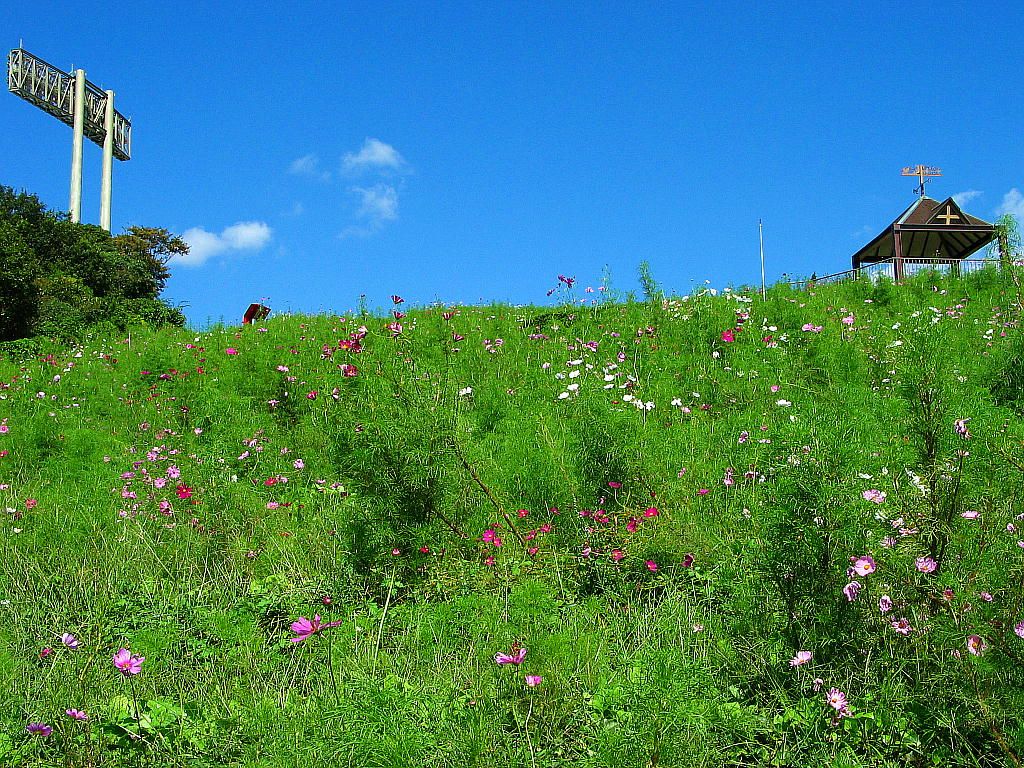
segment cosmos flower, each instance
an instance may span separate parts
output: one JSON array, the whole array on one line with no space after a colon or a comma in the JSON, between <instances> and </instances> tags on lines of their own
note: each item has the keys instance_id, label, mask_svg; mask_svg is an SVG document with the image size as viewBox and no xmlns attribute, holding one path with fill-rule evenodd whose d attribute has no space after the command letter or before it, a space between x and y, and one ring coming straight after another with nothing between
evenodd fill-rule
<instances>
[{"instance_id":1,"label":"cosmos flower","mask_svg":"<svg viewBox=\"0 0 1024 768\"><path fill-rule=\"evenodd\" d=\"M53 727L41 722L31 722L26 727L26 731L33 736L49 737L53 731Z\"/></svg>"},{"instance_id":2,"label":"cosmos flower","mask_svg":"<svg viewBox=\"0 0 1024 768\"><path fill-rule=\"evenodd\" d=\"M826 703L835 710L838 717L845 717L850 715L847 697L844 692L834 687L829 690L826 696Z\"/></svg>"},{"instance_id":3,"label":"cosmos flower","mask_svg":"<svg viewBox=\"0 0 1024 768\"><path fill-rule=\"evenodd\" d=\"M540 685L543 678L539 675L525 675L525 681L528 687L536 687Z\"/></svg>"},{"instance_id":4,"label":"cosmos flower","mask_svg":"<svg viewBox=\"0 0 1024 768\"><path fill-rule=\"evenodd\" d=\"M967 649L972 655L979 656L983 654L987 647L986 641L978 635L970 635L967 639Z\"/></svg>"},{"instance_id":5,"label":"cosmos flower","mask_svg":"<svg viewBox=\"0 0 1024 768\"><path fill-rule=\"evenodd\" d=\"M323 623L320 615L316 614L312 620L305 617L301 617L290 625L290 629L297 635L289 640L293 643L298 643L303 641L315 634L326 629L338 626L343 622L339 621Z\"/></svg>"},{"instance_id":6,"label":"cosmos flower","mask_svg":"<svg viewBox=\"0 0 1024 768\"><path fill-rule=\"evenodd\" d=\"M915 560L915 565L918 571L928 574L934 572L938 566L937 562L929 556L920 557Z\"/></svg>"},{"instance_id":7,"label":"cosmos flower","mask_svg":"<svg viewBox=\"0 0 1024 768\"><path fill-rule=\"evenodd\" d=\"M863 577L872 574L876 571L876 564L872 557L867 555L856 558L852 558L853 564L853 569L856 575Z\"/></svg>"},{"instance_id":8,"label":"cosmos flower","mask_svg":"<svg viewBox=\"0 0 1024 768\"><path fill-rule=\"evenodd\" d=\"M811 651L802 650L797 652L794 658L790 659L789 663L791 667L796 667L807 663L812 660L813 655Z\"/></svg>"},{"instance_id":9,"label":"cosmos flower","mask_svg":"<svg viewBox=\"0 0 1024 768\"><path fill-rule=\"evenodd\" d=\"M892 628L898 633L904 636L908 636L914 630L906 618L899 618L901 619L891 621Z\"/></svg>"},{"instance_id":10,"label":"cosmos flower","mask_svg":"<svg viewBox=\"0 0 1024 768\"><path fill-rule=\"evenodd\" d=\"M517 648L513 647L511 655L501 652L497 653L494 657L495 663L502 666L507 665L520 665L524 660L529 650L525 647Z\"/></svg>"},{"instance_id":11,"label":"cosmos flower","mask_svg":"<svg viewBox=\"0 0 1024 768\"><path fill-rule=\"evenodd\" d=\"M145 661L145 657L132 655L128 648L120 648L113 658L113 663L116 668L120 670L125 677L137 675L141 672L142 663Z\"/></svg>"}]
</instances>

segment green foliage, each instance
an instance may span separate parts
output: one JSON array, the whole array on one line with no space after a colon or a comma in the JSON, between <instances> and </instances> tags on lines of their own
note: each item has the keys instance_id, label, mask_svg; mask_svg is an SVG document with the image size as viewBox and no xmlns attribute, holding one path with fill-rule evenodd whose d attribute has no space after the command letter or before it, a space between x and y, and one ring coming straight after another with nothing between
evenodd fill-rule
<instances>
[{"instance_id":1,"label":"green foliage","mask_svg":"<svg viewBox=\"0 0 1024 768\"><path fill-rule=\"evenodd\" d=\"M164 229L131 227L125 234L113 237L98 227L70 223L63 214L48 211L36 196L0 186L0 341L10 341L36 335L66 340L79 339L89 327L104 322L123 329L136 324L184 324L183 313L157 298L169 276L165 264L173 255L187 253L188 245Z\"/></svg>"},{"instance_id":2,"label":"green foliage","mask_svg":"<svg viewBox=\"0 0 1024 768\"><path fill-rule=\"evenodd\" d=\"M60 337L69 307L100 323L72 347L36 337L5 343L0 364L0 671L0 766L281 765L454 766L1011 765L1024 750L1021 506L1024 495L1020 314L1006 275L917 275L902 285L862 282L799 291L776 285L767 294L697 292L649 303L410 309L400 331L373 315L272 318L256 327L185 331L172 326L117 328L161 307L141 294L104 326L95 292L118 278L114 268L85 278L61 271L31 281L43 323ZM146 658L138 675L125 677L111 662L120 647ZM102 265L103 238L90 232L81 262ZM299 643L291 626L301 617L321 624ZM29 199L17 200L25 219L49 216ZM135 255L162 247L136 232ZM27 724L52 725L52 735L29 735ZM833 688L847 696L847 707L826 700ZM494 660L527 649L519 665ZM86 722L64 714L71 707L88 712ZM81 643L75 650L60 641L70 631Z\"/></svg>"}]
</instances>

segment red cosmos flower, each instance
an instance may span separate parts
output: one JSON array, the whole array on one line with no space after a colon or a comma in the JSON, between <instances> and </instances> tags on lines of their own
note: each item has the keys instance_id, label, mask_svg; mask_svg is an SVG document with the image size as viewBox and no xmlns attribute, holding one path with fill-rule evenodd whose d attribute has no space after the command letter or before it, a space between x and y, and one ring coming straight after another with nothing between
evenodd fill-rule
<instances>
[{"instance_id":1,"label":"red cosmos flower","mask_svg":"<svg viewBox=\"0 0 1024 768\"><path fill-rule=\"evenodd\" d=\"M178 498L183 500L190 499L193 494L193 490L187 486L182 484L176 487L176 494Z\"/></svg>"}]
</instances>

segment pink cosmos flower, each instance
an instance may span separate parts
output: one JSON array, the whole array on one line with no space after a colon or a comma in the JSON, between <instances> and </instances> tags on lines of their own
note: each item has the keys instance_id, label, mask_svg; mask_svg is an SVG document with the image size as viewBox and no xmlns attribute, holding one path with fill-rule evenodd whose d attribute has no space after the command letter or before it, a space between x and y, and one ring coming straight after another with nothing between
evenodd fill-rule
<instances>
[{"instance_id":1,"label":"pink cosmos flower","mask_svg":"<svg viewBox=\"0 0 1024 768\"><path fill-rule=\"evenodd\" d=\"M893 607L893 602L888 595L883 595L879 600L879 609L882 614L888 613Z\"/></svg>"},{"instance_id":2,"label":"pink cosmos flower","mask_svg":"<svg viewBox=\"0 0 1024 768\"><path fill-rule=\"evenodd\" d=\"M732 329L727 329L721 333L721 340L726 343L730 343L735 341L735 337L734 333Z\"/></svg>"},{"instance_id":3,"label":"pink cosmos flower","mask_svg":"<svg viewBox=\"0 0 1024 768\"><path fill-rule=\"evenodd\" d=\"M980 512L973 510L967 510L961 513L961 517L965 519L972 520L978 519L980 516Z\"/></svg>"},{"instance_id":4,"label":"pink cosmos flower","mask_svg":"<svg viewBox=\"0 0 1024 768\"><path fill-rule=\"evenodd\" d=\"M77 649L80 645L80 641L72 634L68 633L63 633L60 638L64 646L72 650Z\"/></svg>"},{"instance_id":5,"label":"pink cosmos flower","mask_svg":"<svg viewBox=\"0 0 1024 768\"><path fill-rule=\"evenodd\" d=\"M853 571L859 576L863 577L872 574L876 571L876 566L875 562L871 556L866 555L858 558L852 558L853 562Z\"/></svg>"},{"instance_id":6,"label":"pink cosmos flower","mask_svg":"<svg viewBox=\"0 0 1024 768\"><path fill-rule=\"evenodd\" d=\"M621 488L622 486L621 482L611 481L607 483L608 487L614 490L617 489Z\"/></svg>"},{"instance_id":7,"label":"pink cosmos flower","mask_svg":"<svg viewBox=\"0 0 1024 768\"><path fill-rule=\"evenodd\" d=\"M811 651L801 650L796 653L795 657L790 660L789 663L791 667L796 667L807 663L812 660L813 655Z\"/></svg>"},{"instance_id":8,"label":"pink cosmos flower","mask_svg":"<svg viewBox=\"0 0 1024 768\"><path fill-rule=\"evenodd\" d=\"M866 500L876 504L882 504L886 499L886 492L876 489L868 489L863 492L862 496Z\"/></svg>"},{"instance_id":9,"label":"pink cosmos flower","mask_svg":"<svg viewBox=\"0 0 1024 768\"><path fill-rule=\"evenodd\" d=\"M651 507L646 509L643 516L649 518L659 516L659 510L655 507Z\"/></svg>"},{"instance_id":10,"label":"pink cosmos flower","mask_svg":"<svg viewBox=\"0 0 1024 768\"><path fill-rule=\"evenodd\" d=\"M853 602L857 597L862 586L858 581L851 581L842 590L849 602Z\"/></svg>"},{"instance_id":11,"label":"pink cosmos flower","mask_svg":"<svg viewBox=\"0 0 1024 768\"><path fill-rule=\"evenodd\" d=\"M823 678L815 678L812 683L813 692L819 692L824 683Z\"/></svg>"},{"instance_id":12,"label":"pink cosmos flower","mask_svg":"<svg viewBox=\"0 0 1024 768\"><path fill-rule=\"evenodd\" d=\"M113 663L116 668L120 670L125 677L133 675L138 675L141 671L142 664L145 660L145 657L132 655L128 648L120 648L113 658Z\"/></svg>"},{"instance_id":13,"label":"pink cosmos flower","mask_svg":"<svg viewBox=\"0 0 1024 768\"><path fill-rule=\"evenodd\" d=\"M852 313L848 315L843 317L842 316L841 321L844 325L851 326L855 323L855 317Z\"/></svg>"},{"instance_id":14,"label":"pink cosmos flower","mask_svg":"<svg viewBox=\"0 0 1024 768\"><path fill-rule=\"evenodd\" d=\"M1024 639L1024 621L1021 621L1014 626L1014 631L1017 636Z\"/></svg>"},{"instance_id":15,"label":"pink cosmos flower","mask_svg":"<svg viewBox=\"0 0 1024 768\"><path fill-rule=\"evenodd\" d=\"M967 423L972 419L968 418L958 419L954 421L954 430L957 435L964 439L970 439L971 435L967 426Z\"/></svg>"},{"instance_id":16,"label":"pink cosmos flower","mask_svg":"<svg viewBox=\"0 0 1024 768\"><path fill-rule=\"evenodd\" d=\"M647 560L645 564L648 570L655 573L658 569L656 562L652 560Z\"/></svg>"},{"instance_id":17,"label":"pink cosmos flower","mask_svg":"<svg viewBox=\"0 0 1024 768\"><path fill-rule=\"evenodd\" d=\"M983 654L987 647L986 641L978 635L970 635L967 639L967 649L972 655L979 656Z\"/></svg>"},{"instance_id":18,"label":"pink cosmos flower","mask_svg":"<svg viewBox=\"0 0 1024 768\"><path fill-rule=\"evenodd\" d=\"M841 690L832 687L826 696L826 703L835 710L838 717L845 717L850 715L847 697Z\"/></svg>"},{"instance_id":19,"label":"pink cosmos flower","mask_svg":"<svg viewBox=\"0 0 1024 768\"><path fill-rule=\"evenodd\" d=\"M53 731L53 727L41 722L31 722L26 727L26 731L33 736L49 737Z\"/></svg>"},{"instance_id":20,"label":"pink cosmos flower","mask_svg":"<svg viewBox=\"0 0 1024 768\"><path fill-rule=\"evenodd\" d=\"M501 665L520 665L524 660L529 650L525 647L517 648L513 646L511 655L501 652L495 654L494 659L496 664Z\"/></svg>"},{"instance_id":21,"label":"pink cosmos flower","mask_svg":"<svg viewBox=\"0 0 1024 768\"><path fill-rule=\"evenodd\" d=\"M238 351L234 348L230 347L225 350L225 354L230 355L237 355Z\"/></svg>"},{"instance_id":22,"label":"pink cosmos flower","mask_svg":"<svg viewBox=\"0 0 1024 768\"><path fill-rule=\"evenodd\" d=\"M801 330L805 332L819 333L823 330L823 326L818 326L811 323L807 323L802 326Z\"/></svg>"},{"instance_id":23,"label":"pink cosmos flower","mask_svg":"<svg viewBox=\"0 0 1024 768\"><path fill-rule=\"evenodd\" d=\"M85 721L89 719L88 714L81 710L71 708L65 710L65 714L75 720L80 721Z\"/></svg>"},{"instance_id":24,"label":"pink cosmos flower","mask_svg":"<svg viewBox=\"0 0 1024 768\"><path fill-rule=\"evenodd\" d=\"M906 618L899 618L901 619L891 621L892 628L898 633L904 636L908 636L913 630L909 622Z\"/></svg>"},{"instance_id":25,"label":"pink cosmos flower","mask_svg":"<svg viewBox=\"0 0 1024 768\"><path fill-rule=\"evenodd\" d=\"M539 675L526 675L525 680L526 684L530 687L536 687L540 685L542 681L542 677Z\"/></svg>"},{"instance_id":26,"label":"pink cosmos flower","mask_svg":"<svg viewBox=\"0 0 1024 768\"><path fill-rule=\"evenodd\" d=\"M624 552L620 549L613 549L611 553L611 557L614 562L618 562L622 560L625 556Z\"/></svg>"},{"instance_id":27,"label":"pink cosmos flower","mask_svg":"<svg viewBox=\"0 0 1024 768\"><path fill-rule=\"evenodd\" d=\"M681 562L681 567L686 568L692 568L695 558L692 553L687 553L683 558Z\"/></svg>"},{"instance_id":28,"label":"pink cosmos flower","mask_svg":"<svg viewBox=\"0 0 1024 768\"><path fill-rule=\"evenodd\" d=\"M316 614L312 620L305 617L301 617L290 625L290 630L296 633L296 637L290 638L290 642L297 643L302 642L314 634L326 629L338 626L343 622L339 621L323 623L320 615Z\"/></svg>"},{"instance_id":29,"label":"pink cosmos flower","mask_svg":"<svg viewBox=\"0 0 1024 768\"><path fill-rule=\"evenodd\" d=\"M929 556L926 556L915 559L915 564L918 571L928 574L934 572L938 566L937 562Z\"/></svg>"}]
</instances>

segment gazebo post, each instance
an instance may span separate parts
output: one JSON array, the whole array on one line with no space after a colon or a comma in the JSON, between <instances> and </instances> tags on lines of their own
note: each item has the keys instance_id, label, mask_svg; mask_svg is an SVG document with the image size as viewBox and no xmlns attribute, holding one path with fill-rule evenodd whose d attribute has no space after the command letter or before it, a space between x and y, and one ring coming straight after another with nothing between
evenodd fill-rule
<instances>
[{"instance_id":1,"label":"gazebo post","mask_svg":"<svg viewBox=\"0 0 1024 768\"><path fill-rule=\"evenodd\" d=\"M893 225L894 237L894 278L897 283L904 279L904 271L901 230L898 224Z\"/></svg>"}]
</instances>

